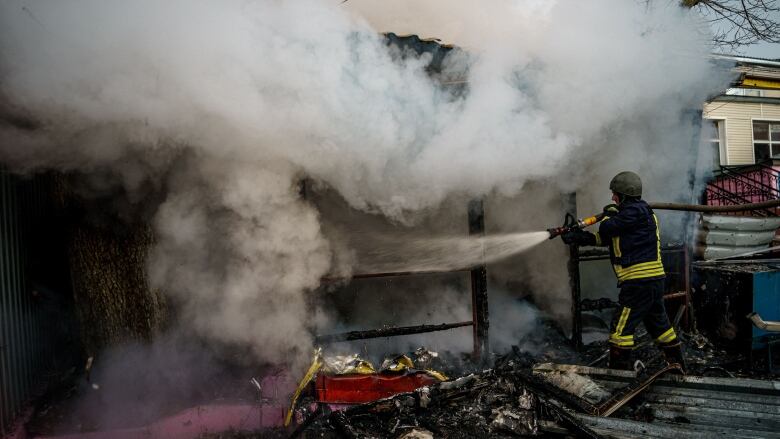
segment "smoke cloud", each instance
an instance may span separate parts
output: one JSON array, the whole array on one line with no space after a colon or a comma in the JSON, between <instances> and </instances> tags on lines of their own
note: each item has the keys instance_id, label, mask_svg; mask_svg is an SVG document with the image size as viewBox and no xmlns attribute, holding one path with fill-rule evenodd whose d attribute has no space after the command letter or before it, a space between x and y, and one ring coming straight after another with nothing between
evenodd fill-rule
<instances>
[{"instance_id":1,"label":"smoke cloud","mask_svg":"<svg viewBox=\"0 0 780 439\"><path fill-rule=\"evenodd\" d=\"M296 1L171 1L65 0L50 2L8 0L0 8L0 156L17 171L47 168L105 172L139 201L150 181L167 191L153 217L156 243L148 263L152 286L164 289L179 305L185 321L209 338L248 346L259 360L274 362L304 361L311 352L310 328L328 324L327 313L312 307L311 292L328 272L350 270L338 236L326 233L320 211L299 196L297 182L304 177L331 189L353 209L388 218L394 224L416 225L447 204L447 199L481 196L518 197L530 181L545 180L555 193L591 185L605 188L604 180L623 168L647 172L646 182L658 194L679 194L695 157L679 152L695 122L678 116L683 109L700 108L704 98L723 84L709 63L706 25L674 2L596 1L584 8L576 1L410 2L300 0ZM463 45L469 56L454 57L443 67L468 81L467 92L456 96L442 90L425 70L428 56L401 57L384 43L380 31L407 31ZM530 199L526 209L550 211L548 200ZM563 261L551 261L551 273L560 272Z\"/></svg>"}]
</instances>

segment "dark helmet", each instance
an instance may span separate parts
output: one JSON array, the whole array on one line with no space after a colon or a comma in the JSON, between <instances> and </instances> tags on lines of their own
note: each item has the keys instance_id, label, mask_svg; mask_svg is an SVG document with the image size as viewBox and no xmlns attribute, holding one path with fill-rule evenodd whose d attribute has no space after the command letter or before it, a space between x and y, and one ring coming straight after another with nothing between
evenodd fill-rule
<instances>
[{"instance_id":1,"label":"dark helmet","mask_svg":"<svg viewBox=\"0 0 780 439\"><path fill-rule=\"evenodd\" d=\"M611 181L609 186L612 191L616 193L632 197L641 197L642 193L642 185L640 177L636 173L629 171L625 171L617 174Z\"/></svg>"}]
</instances>

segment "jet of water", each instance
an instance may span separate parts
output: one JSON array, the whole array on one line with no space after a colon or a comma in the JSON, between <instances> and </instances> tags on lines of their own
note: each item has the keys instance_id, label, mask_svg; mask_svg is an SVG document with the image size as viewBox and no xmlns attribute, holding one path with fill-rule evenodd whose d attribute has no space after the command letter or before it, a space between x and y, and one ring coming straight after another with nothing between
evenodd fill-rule
<instances>
[{"instance_id":1,"label":"jet of water","mask_svg":"<svg viewBox=\"0 0 780 439\"><path fill-rule=\"evenodd\" d=\"M380 238L368 249L358 255L356 273L417 272L457 270L497 261L525 251L549 239L549 233L545 231L533 232L481 236L418 238L392 241L388 238Z\"/></svg>"}]
</instances>

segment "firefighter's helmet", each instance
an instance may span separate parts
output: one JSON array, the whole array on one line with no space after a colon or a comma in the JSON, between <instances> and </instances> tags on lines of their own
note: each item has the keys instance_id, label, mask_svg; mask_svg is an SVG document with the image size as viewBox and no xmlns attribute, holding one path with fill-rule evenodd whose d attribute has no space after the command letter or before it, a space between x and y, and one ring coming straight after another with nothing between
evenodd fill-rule
<instances>
[{"instance_id":1,"label":"firefighter's helmet","mask_svg":"<svg viewBox=\"0 0 780 439\"><path fill-rule=\"evenodd\" d=\"M636 173L629 171L624 171L617 174L611 181L609 186L612 191L616 193L632 197L641 197L642 193L642 185L640 177Z\"/></svg>"}]
</instances>

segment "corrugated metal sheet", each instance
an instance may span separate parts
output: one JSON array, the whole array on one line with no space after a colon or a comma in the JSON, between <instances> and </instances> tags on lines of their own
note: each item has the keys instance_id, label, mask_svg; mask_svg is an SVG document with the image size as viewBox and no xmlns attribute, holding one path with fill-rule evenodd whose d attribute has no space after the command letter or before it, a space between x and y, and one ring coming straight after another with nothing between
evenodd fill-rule
<instances>
[{"instance_id":1,"label":"corrugated metal sheet","mask_svg":"<svg viewBox=\"0 0 780 439\"><path fill-rule=\"evenodd\" d=\"M720 215L703 215L701 229L697 235L699 246L696 250L697 255L709 259L733 256L755 250L767 248L775 235L775 231L780 227L780 217L760 218Z\"/></svg>"},{"instance_id":2,"label":"corrugated metal sheet","mask_svg":"<svg viewBox=\"0 0 780 439\"><path fill-rule=\"evenodd\" d=\"M33 228L32 216L44 216L44 185L35 179L22 180L0 170L0 432L8 433L16 416L20 413L25 403L38 389L42 373L50 368L52 355L51 328L54 324L46 318L45 309L38 304L33 297L26 262L28 255L27 238L38 231Z\"/></svg>"},{"instance_id":3,"label":"corrugated metal sheet","mask_svg":"<svg viewBox=\"0 0 780 439\"><path fill-rule=\"evenodd\" d=\"M648 423L620 417L629 415L625 407L609 418L575 414L583 422L605 437L617 439L643 437L666 438L691 438L714 437L741 438L780 438L780 382L749 379L727 378L713 378L671 375L660 378L639 396L647 404L654 420ZM541 366L546 370L567 370L591 377L598 383L611 390L624 386L634 377L633 372L578 366L548 364Z\"/></svg>"},{"instance_id":4,"label":"corrugated metal sheet","mask_svg":"<svg viewBox=\"0 0 780 439\"><path fill-rule=\"evenodd\" d=\"M734 70L740 73L744 73L747 77L757 78L780 79L780 70L776 67L763 66L749 65L741 65L737 67Z\"/></svg>"}]
</instances>

